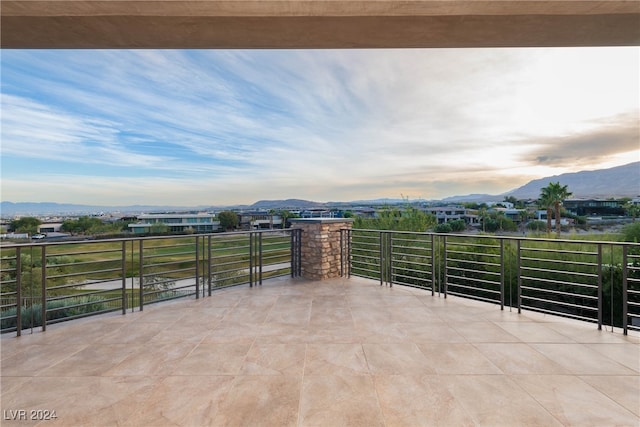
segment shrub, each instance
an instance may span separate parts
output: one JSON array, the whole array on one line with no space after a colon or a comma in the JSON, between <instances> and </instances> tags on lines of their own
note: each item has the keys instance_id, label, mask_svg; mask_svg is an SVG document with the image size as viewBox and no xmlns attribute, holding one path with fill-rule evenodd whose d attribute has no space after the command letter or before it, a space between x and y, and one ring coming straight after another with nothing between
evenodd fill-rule
<instances>
[{"instance_id":1,"label":"shrub","mask_svg":"<svg viewBox=\"0 0 640 427\"><path fill-rule=\"evenodd\" d=\"M436 225L433 229L434 232L439 233L450 233L452 230L452 228L450 224L448 223L443 223Z\"/></svg>"},{"instance_id":2,"label":"shrub","mask_svg":"<svg viewBox=\"0 0 640 427\"><path fill-rule=\"evenodd\" d=\"M633 242L637 243L640 242L640 222L634 222L623 227L622 231L623 237L623 241L629 242Z\"/></svg>"},{"instance_id":3,"label":"shrub","mask_svg":"<svg viewBox=\"0 0 640 427\"><path fill-rule=\"evenodd\" d=\"M103 298L96 296L80 296L63 300L47 301L47 321L62 319L102 311L107 308ZM41 326L42 324L42 304L36 303L26 307L22 307L21 313L22 327L24 329ZM12 307L2 311L1 328L3 330L16 327L16 307Z\"/></svg>"}]
</instances>

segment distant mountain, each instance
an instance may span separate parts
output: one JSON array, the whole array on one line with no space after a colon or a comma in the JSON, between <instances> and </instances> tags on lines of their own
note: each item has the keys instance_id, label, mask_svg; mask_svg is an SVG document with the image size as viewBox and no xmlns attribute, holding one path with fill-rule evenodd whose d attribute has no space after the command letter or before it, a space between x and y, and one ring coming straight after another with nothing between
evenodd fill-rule
<instances>
[{"instance_id":1,"label":"distant mountain","mask_svg":"<svg viewBox=\"0 0 640 427\"><path fill-rule=\"evenodd\" d=\"M322 208L326 204L317 202L305 200L297 199L287 199L285 200L261 200L248 207L251 209L260 210L279 209L294 208L301 209Z\"/></svg>"},{"instance_id":2,"label":"distant mountain","mask_svg":"<svg viewBox=\"0 0 640 427\"><path fill-rule=\"evenodd\" d=\"M157 212L187 210L197 210L201 208L195 207L163 206L143 205L121 206L106 206L92 205L70 204L47 202L19 202L17 203L5 201L0 203L0 214L3 216L28 215L98 215L102 213L114 212L118 211L131 214L146 212Z\"/></svg>"},{"instance_id":3,"label":"distant mountain","mask_svg":"<svg viewBox=\"0 0 640 427\"><path fill-rule=\"evenodd\" d=\"M503 194L502 196L512 196L518 199L538 199L542 187L546 187L550 182L558 182L562 185L567 185L569 191L573 193L571 198L636 197L640 195L640 161L629 164L607 169L569 173L534 180L521 187Z\"/></svg>"},{"instance_id":4,"label":"distant mountain","mask_svg":"<svg viewBox=\"0 0 640 427\"><path fill-rule=\"evenodd\" d=\"M562 185L567 185L574 198L635 197L640 196L640 161L622 166L606 169L563 174L534 180L521 187L498 195L476 194L453 196L442 199L443 202L480 202L501 201L507 196L512 196L518 199L538 199L541 189L551 182L558 182ZM192 206L188 207L139 205L129 206L104 206L54 203L47 202L39 203L28 202L16 203L6 201L0 203L0 215L7 217L19 215L98 215L102 213L119 212L132 215L151 212L180 212L232 209L266 210L275 209L306 209L366 205L370 206L405 203L403 199L380 198L369 200L359 200L347 202L330 202L324 203L298 199L272 200L261 200L252 205L216 206ZM420 200L410 200L415 202Z\"/></svg>"},{"instance_id":5,"label":"distant mountain","mask_svg":"<svg viewBox=\"0 0 640 427\"><path fill-rule=\"evenodd\" d=\"M470 194L468 195L453 196L442 199L443 202L463 202L474 203L493 202L504 201L504 195L476 194Z\"/></svg>"}]
</instances>

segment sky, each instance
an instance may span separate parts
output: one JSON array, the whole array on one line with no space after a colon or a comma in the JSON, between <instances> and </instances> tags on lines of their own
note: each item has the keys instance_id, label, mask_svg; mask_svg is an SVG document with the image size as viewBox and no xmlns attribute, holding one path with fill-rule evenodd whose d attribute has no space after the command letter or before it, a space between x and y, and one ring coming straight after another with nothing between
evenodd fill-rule
<instances>
[{"instance_id":1,"label":"sky","mask_svg":"<svg viewBox=\"0 0 640 427\"><path fill-rule=\"evenodd\" d=\"M356 50L4 50L0 53L1 91L1 200L16 202L58 202L108 206L123 205L223 206L267 200L295 198L324 202L385 198L434 199L474 193L501 194L535 179L564 173L613 167L640 160L640 47L612 47L606 48L436 49Z\"/></svg>"}]
</instances>

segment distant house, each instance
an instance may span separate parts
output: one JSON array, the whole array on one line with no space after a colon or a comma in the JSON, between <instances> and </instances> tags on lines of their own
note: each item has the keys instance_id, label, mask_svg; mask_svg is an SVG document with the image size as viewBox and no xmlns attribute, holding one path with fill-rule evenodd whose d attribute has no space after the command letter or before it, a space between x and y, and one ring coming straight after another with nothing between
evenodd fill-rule
<instances>
[{"instance_id":1,"label":"distant house","mask_svg":"<svg viewBox=\"0 0 640 427\"><path fill-rule=\"evenodd\" d=\"M199 233L216 232L220 230L220 223L215 218L215 214L210 213L182 214L171 213L167 214L142 214L137 217L137 222L127 225L131 232L138 234L150 233L154 226L161 225L167 226L170 232L176 233L195 232Z\"/></svg>"},{"instance_id":2,"label":"distant house","mask_svg":"<svg viewBox=\"0 0 640 427\"><path fill-rule=\"evenodd\" d=\"M479 226L479 217L475 211L459 206L440 206L436 207L430 207L424 208L425 212L436 217L438 223L445 223L451 221L460 219L464 220L466 224L473 226Z\"/></svg>"},{"instance_id":3,"label":"distant house","mask_svg":"<svg viewBox=\"0 0 640 427\"><path fill-rule=\"evenodd\" d=\"M336 215L336 211L333 211L322 208L313 208L309 209L303 210L298 213L301 218L334 218Z\"/></svg>"},{"instance_id":4,"label":"distant house","mask_svg":"<svg viewBox=\"0 0 640 427\"><path fill-rule=\"evenodd\" d=\"M572 214L579 216L596 216L600 217L613 216L621 216L625 215L624 200L586 199L568 199L563 202L563 207Z\"/></svg>"},{"instance_id":5,"label":"distant house","mask_svg":"<svg viewBox=\"0 0 640 427\"><path fill-rule=\"evenodd\" d=\"M38 226L38 233L44 234L49 233L56 233L61 231L62 223L43 223Z\"/></svg>"},{"instance_id":6,"label":"distant house","mask_svg":"<svg viewBox=\"0 0 640 427\"><path fill-rule=\"evenodd\" d=\"M260 210L258 211L254 211L238 212L239 224L240 229L245 230L267 229L282 228L282 217L279 215L270 213L267 211Z\"/></svg>"}]
</instances>

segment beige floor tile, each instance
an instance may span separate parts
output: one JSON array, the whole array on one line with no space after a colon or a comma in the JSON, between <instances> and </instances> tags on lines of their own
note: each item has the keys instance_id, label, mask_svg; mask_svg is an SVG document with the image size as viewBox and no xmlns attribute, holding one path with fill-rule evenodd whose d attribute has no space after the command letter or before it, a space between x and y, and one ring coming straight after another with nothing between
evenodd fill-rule
<instances>
[{"instance_id":1,"label":"beige floor tile","mask_svg":"<svg viewBox=\"0 0 640 427\"><path fill-rule=\"evenodd\" d=\"M266 319L266 323L285 323L297 325L303 324L305 325L309 323L311 312L311 308L310 304L306 305L295 305L287 307L282 306L282 304L278 304L270 311Z\"/></svg>"},{"instance_id":2,"label":"beige floor tile","mask_svg":"<svg viewBox=\"0 0 640 427\"><path fill-rule=\"evenodd\" d=\"M450 323L451 328L452 327L469 342L479 343L484 342L494 343L503 342L515 342L519 341L516 337L495 324L494 322L478 321L472 322L458 323L460 322Z\"/></svg>"},{"instance_id":3,"label":"beige floor tile","mask_svg":"<svg viewBox=\"0 0 640 427\"><path fill-rule=\"evenodd\" d=\"M404 332L408 338L417 343L443 342L454 343L460 342L461 343L468 341L454 329L446 323L440 321L436 321L426 324L404 323L398 325Z\"/></svg>"},{"instance_id":4,"label":"beige floor tile","mask_svg":"<svg viewBox=\"0 0 640 427\"><path fill-rule=\"evenodd\" d=\"M599 427L604 426L632 426L640 424L640 418L588 384L578 377L568 375L536 376L528 375L515 377L515 381L540 403L557 419L564 425L587 426Z\"/></svg>"},{"instance_id":5,"label":"beige floor tile","mask_svg":"<svg viewBox=\"0 0 640 427\"><path fill-rule=\"evenodd\" d=\"M160 331L144 345L153 346L174 343L185 343L197 344L210 334L211 332L217 325L211 324L211 328L206 327L206 322L201 321L200 325L195 326L192 324L174 323Z\"/></svg>"},{"instance_id":6,"label":"beige floor tile","mask_svg":"<svg viewBox=\"0 0 640 427\"><path fill-rule=\"evenodd\" d=\"M262 324L265 322L271 310L272 306L256 306L252 307L246 306L240 306L229 310L222 319L222 322L227 323L240 323L257 325Z\"/></svg>"},{"instance_id":7,"label":"beige floor tile","mask_svg":"<svg viewBox=\"0 0 640 427\"><path fill-rule=\"evenodd\" d=\"M640 418L640 376L635 375L629 376L597 375L599 376L581 376L580 378L627 409Z\"/></svg>"},{"instance_id":8,"label":"beige floor tile","mask_svg":"<svg viewBox=\"0 0 640 427\"><path fill-rule=\"evenodd\" d=\"M154 337L160 332L170 326L160 322L141 322L137 321L128 323L113 331L102 336L102 338L96 341L97 344L127 344L140 345L146 343ZM136 320L141 319L138 316Z\"/></svg>"},{"instance_id":9,"label":"beige floor tile","mask_svg":"<svg viewBox=\"0 0 640 427\"><path fill-rule=\"evenodd\" d=\"M118 364L102 374L108 376L164 376L170 374L178 363L188 355L198 344L187 341L182 343L175 342L175 343L160 344L152 346L145 346L145 349L140 349L128 355Z\"/></svg>"},{"instance_id":10,"label":"beige floor tile","mask_svg":"<svg viewBox=\"0 0 640 427\"><path fill-rule=\"evenodd\" d=\"M523 342L538 343L562 343L575 342L568 337L557 332L553 329L549 327L544 323L538 322L501 322L497 325Z\"/></svg>"},{"instance_id":11,"label":"beige floor tile","mask_svg":"<svg viewBox=\"0 0 640 427\"><path fill-rule=\"evenodd\" d=\"M319 307L314 305L312 309L309 323L313 327L321 327L329 325L342 324L352 325L354 321L352 317L351 310L347 307L337 307L321 306Z\"/></svg>"},{"instance_id":12,"label":"beige floor tile","mask_svg":"<svg viewBox=\"0 0 640 427\"><path fill-rule=\"evenodd\" d=\"M250 344L234 343L201 343L190 353L175 365L170 375L187 375L191 376L204 375L238 375L247 354L250 348Z\"/></svg>"},{"instance_id":13,"label":"beige floor tile","mask_svg":"<svg viewBox=\"0 0 640 427\"><path fill-rule=\"evenodd\" d=\"M565 335L573 341L580 343L633 343L638 344L638 337L630 336L625 336L620 333L612 333L604 327L599 331L595 323L582 322L571 319L564 319L550 316L547 323L548 327L554 329L560 334Z\"/></svg>"},{"instance_id":14,"label":"beige floor tile","mask_svg":"<svg viewBox=\"0 0 640 427\"><path fill-rule=\"evenodd\" d=\"M441 320L438 316L430 310L424 307L408 307L404 308L393 306L387 306L386 308L388 315L388 322L397 323L417 323L425 325L434 322L440 322Z\"/></svg>"},{"instance_id":15,"label":"beige floor tile","mask_svg":"<svg viewBox=\"0 0 640 427\"><path fill-rule=\"evenodd\" d=\"M157 379L150 377L107 377L85 376L79 377L70 376L66 377L47 377L33 378L18 390L3 396L2 409L18 408L27 410L36 409L56 410L57 419L51 421L43 422L42 425L81 426L105 425L117 425L117 414L110 409L120 401L127 401L139 395L144 395L152 390Z\"/></svg>"},{"instance_id":16,"label":"beige floor tile","mask_svg":"<svg viewBox=\"0 0 640 427\"><path fill-rule=\"evenodd\" d=\"M279 375L302 376L305 363L306 344L289 344L267 343L256 341L249 351L241 369L240 375Z\"/></svg>"},{"instance_id":17,"label":"beige floor tile","mask_svg":"<svg viewBox=\"0 0 640 427\"><path fill-rule=\"evenodd\" d=\"M305 375L303 381L298 426L341 426L368 427L383 426L384 422L375 391L372 377L363 375L321 375L317 376Z\"/></svg>"},{"instance_id":18,"label":"beige floor tile","mask_svg":"<svg viewBox=\"0 0 640 427\"><path fill-rule=\"evenodd\" d=\"M300 404L301 376L258 376L248 375L238 377L220 405L219 410L211 425L218 426L236 426L240 427L253 426L263 426L267 427L276 426L296 426L298 419L298 411Z\"/></svg>"},{"instance_id":19,"label":"beige floor tile","mask_svg":"<svg viewBox=\"0 0 640 427\"><path fill-rule=\"evenodd\" d=\"M454 375L443 378L447 390L472 418L475 424L482 426L558 426L562 425L548 411L513 381L509 377L501 375Z\"/></svg>"},{"instance_id":20,"label":"beige floor tile","mask_svg":"<svg viewBox=\"0 0 640 427\"><path fill-rule=\"evenodd\" d=\"M377 375L418 375L435 374L435 369L430 364L427 358L414 343L371 344L366 342L363 347L369 368L371 373Z\"/></svg>"},{"instance_id":21,"label":"beige floor tile","mask_svg":"<svg viewBox=\"0 0 640 427\"><path fill-rule=\"evenodd\" d=\"M599 343L601 344L585 344L585 346L633 370L637 373L640 373L640 345L627 343L617 343L605 344Z\"/></svg>"},{"instance_id":22,"label":"beige floor tile","mask_svg":"<svg viewBox=\"0 0 640 427\"><path fill-rule=\"evenodd\" d=\"M134 399L120 401L115 407L117 413L130 415L119 419L120 425L131 426L153 426L157 423L166 425L187 426L214 426L214 420L218 413L220 407L236 379L231 376L213 376L203 375L196 377L174 376L166 377L153 388L152 392L141 396L140 400Z\"/></svg>"},{"instance_id":23,"label":"beige floor tile","mask_svg":"<svg viewBox=\"0 0 640 427\"><path fill-rule=\"evenodd\" d=\"M315 324L309 326L308 334L305 340L308 343L361 343L362 339L353 325L333 324L329 324L319 325Z\"/></svg>"},{"instance_id":24,"label":"beige floor tile","mask_svg":"<svg viewBox=\"0 0 640 427\"><path fill-rule=\"evenodd\" d=\"M38 375L50 377L59 376L63 377L72 376L101 376L116 366L127 357L142 350L142 346L137 346L129 344L95 344L86 347L61 361L39 372Z\"/></svg>"},{"instance_id":25,"label":"beige floor tile","mask_svg":"<svg viewBox=\"0 0 640 427\"><path fill-rule=\"evenodd\" d=\"M361 344L337 343L329 344L308 344L307 349L304 370L305 375L369 375L369 370L363 349Z\"/></svg>"},{"instance_id":26,"label":"beige floor tile","mask_svg":"<svg viewBox=\"0 0 640 427\"><path fill-rule=\"evenodd\" d=\"M282 323L268 322L255 328L256 340L260 342L285 343L305 343L309 334L309 329L306 322L296 323Z\"/></svg>"},{"instance_id":27,"label":"beige floor tile","mask_svg":"<svg viewBox=\"0 0 640 427\"><path fill-rule=\"evenodd\" d=\"M20 351L14 353L10 356L2 359L0 370L2 377L9 376L34 376L46 369L86 349L87 345L35 345L23 347Z\"/></svg>"},{"instance_id":28,"label":"beige floor tile","mask_svg":"<svg viewBox=\"0 0 640 427\"><path fill-rule=\"evenodd\" d=\"M503 372L508 375L515 374L570 374L565 368L553 360L546 357L525 343L475 343L474 347Z\"/></svg>"},{"instance_id":29,"label":"beige floor tile","mask_svg":"<svg viewBox=\"0 0 640 427\"><path fill-rule=\"evenodd\" d=\"M411 340L407 333L407 331L401 324L393 323L385 323L381 324L358 324L357 328L357 332L361 337L361 343L403 343L410 342Z\"/></svg>"},{"instance_id":30,"label":"beige floor tile","mask_svg":"<svg viewBox=\"0 0 640 427\"><path fill-rule=\"evenodd\" d=\"M594 350L583 344L546 344L532 343L531 346L543 355L561 365L568 371L577 375L628 375L637 374L637 372Z\"/></svg>"},{"instance_id":31,"label":"beige floor tile","mask_svg":"<svg viewBox=\"0 0 640 427\"><path fill-rule=\"evenodd\" d=\"M474 426L475 424L466 411L446 387L447 377L441 377L436 375L420 376L413 376L400 375L396 376L374 376L375 385L384 418L384 425L388 427L399 426L425 427L436 426Z\"/></svg>"},{"instance_id":32,"label":"beige floor tile","mask_svg":"<svg viewBox=\"0 0 640 427\"><path fill-rule=\"evenodd\" d=\"M421 343L417 345L429 362L430 366L439 374L502 374L503 372L480 351L469 343Z\"/></svg>"}]
</instances>

